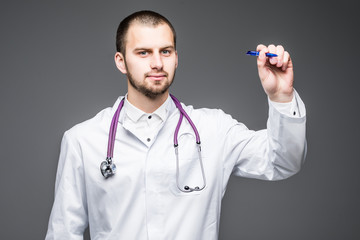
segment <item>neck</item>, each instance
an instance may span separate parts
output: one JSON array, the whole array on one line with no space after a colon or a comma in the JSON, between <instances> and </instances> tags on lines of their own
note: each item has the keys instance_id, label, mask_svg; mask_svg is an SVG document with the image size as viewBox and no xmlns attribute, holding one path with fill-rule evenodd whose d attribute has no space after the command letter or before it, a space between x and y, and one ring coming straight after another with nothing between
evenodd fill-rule
<instances>
[{"instance_id":1,"label":"neck","mask_svg":"<svg viewBox=\"0 0 360 240\"><path fill-rule=\"evenodd\" d=\"M161 95L160 95L153 99L146 96L136 91L131 91L129 88L128 91L127 100L133 105L146 113L152 113L158 109L167 99L169 94L168 91Z\"/></svg>"}]
</instances>

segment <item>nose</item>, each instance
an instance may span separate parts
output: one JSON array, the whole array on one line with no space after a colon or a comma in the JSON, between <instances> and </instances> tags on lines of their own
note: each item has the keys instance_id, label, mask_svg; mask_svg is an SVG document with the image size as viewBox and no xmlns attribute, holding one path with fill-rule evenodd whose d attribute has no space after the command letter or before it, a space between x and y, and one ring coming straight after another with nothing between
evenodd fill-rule
<instances>
[{"instance_id":1,"label":"nose","mask_svg":"<svg viewBox=\"0 0 360 240\"><path fill-rule=\"evenodd\" d=\"M163 68L163 64L161 56L159 53L155 53L155 55L154 53L151 59L150 67L153 69L161 70Z\"/></svg>"}]
</instances>

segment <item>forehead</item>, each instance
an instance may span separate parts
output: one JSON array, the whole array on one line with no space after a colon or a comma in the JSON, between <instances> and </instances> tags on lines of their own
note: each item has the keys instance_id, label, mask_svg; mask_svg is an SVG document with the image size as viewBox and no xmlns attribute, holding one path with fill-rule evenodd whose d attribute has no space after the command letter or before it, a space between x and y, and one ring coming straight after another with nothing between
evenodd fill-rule
<instances>
[{"instance_id":1,"label":"forehead","mask_svg":"<svg viewBox=\"0 0 360 240\"><path fill-rule=\"evenodd\" d=\"M146 48L160 48L166 46L174 46L174 37L171 28L165 23L154 26L135 22L130 25L127 33L126 40L126 49L141 48L141 47Z\"/></svg>"}]
</instances>

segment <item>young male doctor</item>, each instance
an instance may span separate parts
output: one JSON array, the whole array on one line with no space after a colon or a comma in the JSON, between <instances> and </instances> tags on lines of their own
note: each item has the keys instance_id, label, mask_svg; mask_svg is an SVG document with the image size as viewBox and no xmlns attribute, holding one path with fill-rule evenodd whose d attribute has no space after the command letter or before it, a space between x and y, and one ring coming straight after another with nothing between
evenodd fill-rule
<instances>
[{"instance_id":1,"label":"young male doctor","mask_svg":"<svg viewBox=\"0 0 360 240\"><path fill-rule=\"evenodd\" d=\"M167 19L153 11L141 11L130 15L121 22L117 33L115 61L117 68L127 76L128 90L126 96L118 98L113 107L105 109L89 120L75 126L64 133L56 178L55 198L49 222L46 239L83 239L84 230L89 226L91 239L100 240L108 239L167 240L210 240L218 238L221 203L230 175L268 180L278 180L287 178L298 172L305 158L306 151L305 128L305 106L293 88L293 66L289 53L281 46L256 46L260 53L257 59L258 70L261 82L269 101L269 116L266 129L259 131L248 130L244 124L240 123L220 110L208 109L197 109L181 104L169 94L169 88L173 81L178 63L178 54L176 50L176 37L174 29ZM109 142L110 126L118 122L114 138L113 158L100 167L106 156ZM275 53L278 57L269 58L264 54L268 52ZM118 111L120 102L124 106Z\"/></svg>"}]
</instances>

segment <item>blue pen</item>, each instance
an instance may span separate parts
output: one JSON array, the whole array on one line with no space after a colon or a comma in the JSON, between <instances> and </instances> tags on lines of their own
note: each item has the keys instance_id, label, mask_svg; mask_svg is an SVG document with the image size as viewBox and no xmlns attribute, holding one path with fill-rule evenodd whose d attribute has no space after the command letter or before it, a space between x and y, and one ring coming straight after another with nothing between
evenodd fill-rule
<instances>
[{"instance_id":1,"label":"blue pen","mask_svg":"<svg viewBox=\"0 0 360 240\"><path fill-rule=\"evenodd\" d=\"M253 56L259 56L259 51L248 51L247 54ZM266 56L269 57L276 57L279 55L272 53L266 53Z\"/></svg>"}]
</instances>

